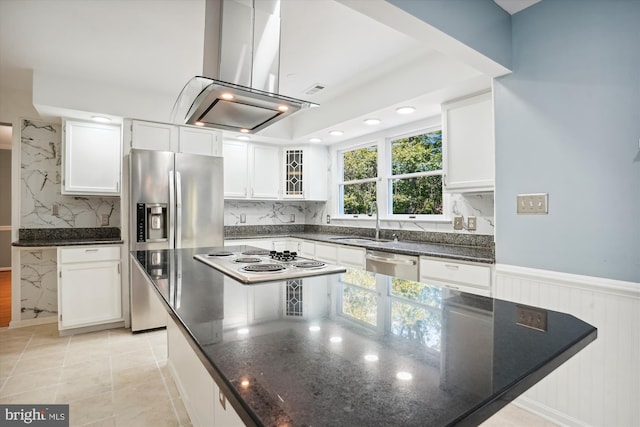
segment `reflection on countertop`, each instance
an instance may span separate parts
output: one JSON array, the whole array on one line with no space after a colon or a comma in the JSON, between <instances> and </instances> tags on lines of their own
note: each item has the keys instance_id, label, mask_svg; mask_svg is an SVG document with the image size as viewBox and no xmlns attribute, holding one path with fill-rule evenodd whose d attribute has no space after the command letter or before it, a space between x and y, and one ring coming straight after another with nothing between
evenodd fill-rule
<instances>
[{"instance_id":1,"label":"reflection on countertop","mask_svg":"<svg viewBox=\"0 0 640 427\"><path fill-rule=\"evenodd\" d=\"M359 270L349 270L345 273L250 285L245 285L192 258L195 250L167 250L167 278L152 281L171 316L185 331L216 381L222 381L241 405L233 408L254 420L257 425L271 425L270 420L287 420L294 425L421 425L479 424L595 339L597 329L569 315L548 311L548 330L544 333L516 323L516 304L453 291L430 284L403 280ZM256 248L237 246L242 250Z\"/></svg>"}]
</instances>

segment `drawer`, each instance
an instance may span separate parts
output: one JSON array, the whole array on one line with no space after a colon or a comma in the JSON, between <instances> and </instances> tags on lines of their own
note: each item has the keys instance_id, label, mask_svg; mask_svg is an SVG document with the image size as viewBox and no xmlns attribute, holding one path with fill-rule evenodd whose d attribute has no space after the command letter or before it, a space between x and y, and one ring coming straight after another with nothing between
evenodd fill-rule
<instances>
[{"instance_id":1,"label":"drawer","mask_svg":"<svg viewBox=\"0 0 640 427\"><path fill-rule=\"evenodd\" d=\"M331 263L337 263L337 247L334 245L319 243L315 243L315 257L320 260Z\"/></svg>"},{"instance_id":2,"label":"drawer","mask_svg":"<svg viewBox=\"0 0 640 427\"><path fill-rule=\"evenodd\" d=\"M337 250L337 260L340 265L344 265L357 268L364 269L365 267L365 249L347 247L343 246L339 246Z\"/></svg>"},{"instance_id":3,"label":"drawer","mask_svg":"<svg viewBox=\"0 0 640 427\"><path fill-rule=\"evenodd\" d=\"M490 288L491 284L491 268L487 266L468 264L450 261L444 261L421 257L420 262L420 275L421 279L432 279L472 286Z\"/></svg>"},{"instance_id":4,"label":"drawer","mask_svg":"<svg viewBox=\"0 0 640 427\"><path fill-rule=\"evenodd\" d=\"M63 248L59 248L59 263L66 263L89 262L93 261L116 260L120 259L120 246L102 246L98 247L94 246L84 246L86 247Z\"/></svg>"}]
</instances>

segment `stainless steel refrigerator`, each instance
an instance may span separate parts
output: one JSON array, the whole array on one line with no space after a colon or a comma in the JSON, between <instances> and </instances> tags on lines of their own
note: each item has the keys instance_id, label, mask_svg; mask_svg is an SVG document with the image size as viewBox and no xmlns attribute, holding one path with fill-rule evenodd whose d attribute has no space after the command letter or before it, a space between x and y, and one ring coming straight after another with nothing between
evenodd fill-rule
<instances>
[{"instance_id":1,"label":"stainless steel refrigerator","mask_svg":"<svg viewBox=\"0 0 640 427\"><path fill-rule=\"evenodd\" d=\"M222 157L216 157L167 152L132 149L129 156L130 198L130 251L147 251L146 256L140 256L139 260L156 280L173 284L180 277L168 277L166 272L178 269L168 269L168 263L176 262L168 257L166 249L223 246L223 212L224 206ZM139 331L166 326L166 312L153 292L147 279L132 258L130 262L131 282L131 331Z\"/></svg>"}]
</instances>

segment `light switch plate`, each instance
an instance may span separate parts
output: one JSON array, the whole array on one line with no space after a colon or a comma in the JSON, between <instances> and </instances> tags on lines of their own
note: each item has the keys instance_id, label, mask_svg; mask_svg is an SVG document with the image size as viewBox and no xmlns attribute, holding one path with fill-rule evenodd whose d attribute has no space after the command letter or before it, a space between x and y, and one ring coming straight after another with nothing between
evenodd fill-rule
<instances>
[{"instance_id":1,"label":"light switch plate","mask_svg":"<svg viewBox=\"0 0 640 427\"><path fill-rule=\"evenodd\" d=\"M517 197L517 214L526 214L524 215L533 214L548 214L548 193L537 193L535 194L519 194Z\"/></svg>"},{"instance_id":2,"label":"light switch plate","mask_svg":"<svg viewBox=\"0 0 640 427\"><path fill-rule=\"evenodd\" d=\"M463 217L461 216L458 216L454 217L454 229L457 230L462 230L463 228Z\"/></svg>"},{"instance_id":3,"label":"light switch plate","mask_svg":"<svg viewBox=\"0 0 640 427\"><path fill-rule=\"evenodd\" d=\"M109 224L109 215L107 214L102 214L101 219L101 225L104 226L108 226Z\"/></svg>"}]
</instances>

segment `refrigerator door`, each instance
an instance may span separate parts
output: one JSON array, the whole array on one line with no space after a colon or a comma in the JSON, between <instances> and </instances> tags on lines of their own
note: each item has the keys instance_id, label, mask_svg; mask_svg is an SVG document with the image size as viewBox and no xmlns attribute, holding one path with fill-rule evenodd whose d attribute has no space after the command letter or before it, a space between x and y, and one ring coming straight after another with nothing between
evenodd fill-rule
<instances>
[{"instance_id":1,"label":"refrigerator door","mask_svg":"<svg viewBox=\"0 0 640 427\"><path fill-rule=\"evenodd\" d=\"M175 154L176 220L176 248L188 248L223 245L223 219L224 211L223 168L222 157L204 156L179 153Z\"/></svg>"},{"instance_id":2,"label":"refrigerator door","mask_svg":"<svg viewBox=\"0 0 640 427\"><path fill-rule=\"evenodd\" d=\"M170 152L139 150L133 149L130 153L130 245L131 250L167 249L173 248L171 236L173 230L171 225L174 221L174 214L170 198L170 177L174 167L174 154ZM136 221L138 216L138 206L141 203L146 205L161 204L167 207L167 217L169 235L165 241L139 241Z\"/></svg>"}]
</instances>

